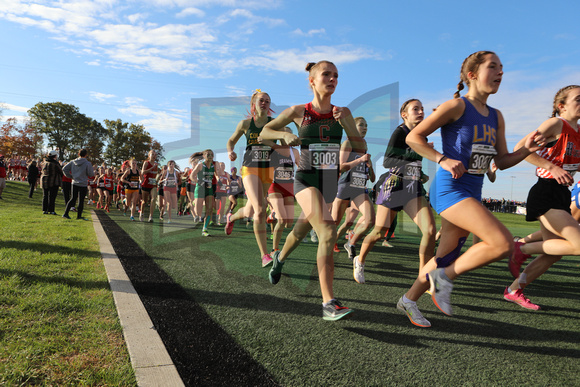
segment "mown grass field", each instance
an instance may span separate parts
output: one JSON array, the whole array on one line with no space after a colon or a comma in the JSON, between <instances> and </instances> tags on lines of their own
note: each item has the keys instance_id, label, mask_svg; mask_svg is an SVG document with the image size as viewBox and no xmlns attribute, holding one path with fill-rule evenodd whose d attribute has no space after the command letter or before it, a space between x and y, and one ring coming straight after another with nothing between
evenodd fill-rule
<instances>
[{"instance_id":1,"label":"mown grass field","mask_svg":"<svg viewBox=\"0 0 580 387\"><path fill-rule=\"evenodd\" d=\"M104 268L92 221L65 220L60 216L42 215L41 204L42 195L39 189L32 199L28 199L28 183L9 182L0 204L0 385L13 386L28 385L61 386L65 385L132 386L136 383ZM61 195L57 201L57 213L62 214L65 206Z\"/></svg>"},{"instance_id":2,"label":"mown grass field","mask_svg":"<svg viewBox=\"0 0 580 387\"><path fill-rule=\"evenodd\" d=\"M202 238L200 228L192 229L191 217L174 218L173 224L131 222L117 211L109 215L241 345L284 386L314 385L578 385L577 376L580 372L580 259L566 256L526 290L526 295L543 308L536 313L503 300L503 289L512 282L505 260L464 275L456 281L453 294L454 316L448 317L439 312L427 296L419 300L419 307L434 326L427 329L416 328L395 307L397 300L412 284L418 269L417 245L419 240L416 228L405 215L400 219L393 248L376 247L366 260L366 284L360 285L353 280L351 263L344 251L335 257L335 295L355 311L351 320L328 322L321 319L321 299L315 266L316 244L304 242L287 261L281 282L274 287L267 279L268 269L262 269L253 231L237 224L231 237L224 236L222 227L211 230L212 237ZM538 223L526 223L522 215L496 214L516 236L535 231Z\"/></svg>"}]
</instances>

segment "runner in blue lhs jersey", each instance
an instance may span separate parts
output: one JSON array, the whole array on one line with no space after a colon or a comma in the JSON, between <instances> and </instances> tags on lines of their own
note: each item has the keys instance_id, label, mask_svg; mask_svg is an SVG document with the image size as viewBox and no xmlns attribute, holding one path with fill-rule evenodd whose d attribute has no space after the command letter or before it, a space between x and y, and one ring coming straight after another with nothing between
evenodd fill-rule
<instances>
[{"instance_id":1,"label":"runner in blue lhs jersey","mask_svg":"<svg viewBox=\"0 0 580 387\"><path fill-rule=\"evenodd\" d=\"M309 73L309 83L314 94L313 102L303 105L296 105L287 109L277 118L266 125L261 133L261 137L267 140L284 140L288 146L301 145L300 162L295 176L294 189L295 197L302 209L302 213L294 228L287 238L282 250L275 252L273 257L273 266L270 272L270 281L275 285L280 279L283 264L290 253L295 249L313 227L319 239L317 258L318 271L323 301L323 319L328 320L337 320L351 314L352 310L343 306L334 298L333 289L334 266L333 255L333 247L336 240L336 225L328 209L336 195L339 170L339 151L343 128L351 142L353 150L357 152L364 150L361 138L356 129L353 117L348 109L333 106L330 99L337 85L338 71L333 63L326 61L315 63L309 63L306 68ZM284 127L293 121L298 127L298 137L284 131Z\"/></svg>"},{"instance_id":2,"label":"runner in blue lhs jersey","mask_svg":"<svg viewBox=\"0 0 580 387\"><path fill-rule=\"evenodd\" d=\"M499 169L506 169L518 163L545 143L545 139L536 132L528 137L524 146L512 153L508 153L505 137L505 125L501 113L486 104L487 98L498 91L503 75L503 68L497 54L487 51L480 51L469 56L463 63L460 74L460 82L454 99L444 103L407 135L406 141L412 149L425 158L438 163L441 167L438 171L431 187L430 198L435 209L442 217L442 235L435 257L424 266L412 287L397 303L397 308L406 314L414 325L425 327L432 325L422 315L416 304L417 299L430 288L434 304L446 315L453 315L450 298L454 280L457 276L510 255L514 247L511 232L481 204L481 190L484 176L493 158ZM441 126L443 155L428 144L426 138ZM460 255L461 248L470 232L481 238L481 242L469 248L464 254ZM463 89L463 81L470 87L465 97L459 99L459 91Z\"/></svg>"}]
</instances>

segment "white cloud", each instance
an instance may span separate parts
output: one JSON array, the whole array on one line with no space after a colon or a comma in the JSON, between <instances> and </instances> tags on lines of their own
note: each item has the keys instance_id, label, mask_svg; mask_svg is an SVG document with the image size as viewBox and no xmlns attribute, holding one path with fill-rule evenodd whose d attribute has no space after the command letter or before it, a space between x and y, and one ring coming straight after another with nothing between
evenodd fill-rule
<instances>
[{"instance_id":1,"label":"white cloud","mask_svg":"<svg viewBox=\"0 0 580 387\"><path fill-rule=\"evenodd\" d=\"M141 124L155 137L154 132L169 134L175 134L185 130L189 130L189 116L187 111L180 111L173 109L163 110L150 108L142 104L144 100L137 97L128 97L124 99L127 106L117 109L122 113L137 119L137 124Z\"/></svg>"},{"instance_id":2,"label":"white cloud","mask_svg":"<svg viewBox=\"0 0 580 387\"><path fill-rule=\"evenodd\" d=\"M297 30L292 31L292 35L303 37L311 37L317 35L325 35L327 31L323 28L319 29L313 29L306 31L308 32L304 32L299 28L295 29Z\"/></svg>"},{"instance_id":3,"label":"white cloud","mask_svg":"<svg viewBox=\"0 0 580 387\"><path fill-rule=\"evenodd\" d=\"M117 96L113 94L108 94L97 92L92 91L88 93L91 97L101 102L105 101L109 99L114 98Z\"/></svg>"},{"instance_id":4,"label":"white cloud","mask_svg":"<svg viewBox=\"0 0 580 387\"><path fill-rule=\"evenodd\" d=\"M190 7L184 9L178 13L176 15L177 18L183 18L191 16L195 16L201 18L205 17L206 13L198 8Z\"/></svg>"},{"instance_id":5,"label":"white cloud","mask_svg":"<svg viewBox=\"0 0 580 387\"><path fill-rule=\"evenodd\" d=\"M346 63L379 56L365 49L346 45L302 49L272 50L258 46L265 54L256 55L256 50L247 48L257 46L252 41L254 34L268 34L266 30L286 26L286 20L268 16L263 10L259 13L254 11L281 7L281 0L267 2L248 0L144 0L137 13L130 4L119 4L113 0L90 1L86 0L45 0L35 3L13 0L3 0L0 18L28 27L46 30L50 37L60 42L63 50L73 52L92 66L102 66L160 73L173 73L209 78L230 76L234 70L244 68L266 67L283 72L302 71L304 63L312 60L329 59L339 63ZM161 11L172 10L178 19L190 16L203 17L203 22L186 24L160 24L150 22ZM323 28L306 31L295 29L294 34L307 37L323 35L327 32ZM205 9L217 9L209 17Z\"/></svg>"},{"instance_id":6,"label":"white cloud","mask_svg":"<svg viewBox=\"0 0 580 387\"><path fill-rule=\"evenodd\" d=\"M304 50L292 49L271 51L267 50L263 53L248 57L242 60L243 65L273 69L284 72L303 72L305 64L309 62L316 62L322 60L329 60L337 65L356 62L365 59L379 59L379 55L372 51L367 49L349 45L341 45L337 46L323 46L311 47Z\"/></svg>"},{"instance_id":7,"label":"white cloud","mask_svg":"<svg viewBox=\"0 0 580 387\"><path fill-rule=\"evenodd\" d=\"M22 112L25 113L31 108L27 107L24 107L11 104L7 103L1 103L0 107L5 110L8 111Z\"/></svg>"}]
</instances>

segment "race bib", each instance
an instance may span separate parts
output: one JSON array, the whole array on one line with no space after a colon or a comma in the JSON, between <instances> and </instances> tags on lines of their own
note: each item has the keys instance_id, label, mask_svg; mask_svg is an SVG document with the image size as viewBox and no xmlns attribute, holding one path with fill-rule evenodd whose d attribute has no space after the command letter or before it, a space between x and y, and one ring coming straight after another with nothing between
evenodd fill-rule
<instances>
[{"instance_id":1,"label":"race bib","mask_svg":"<svg viewBox=\"0 0 580 387\"><path fill-rule=\"evenodd\" d=\"M310 164L313 169L338 169L338 165L339 161L338 159L339 153L339 144L312 144L309 146L310 158Z\"/></svg>"},{"instance_id":2,"label":"race bib","mask_svg":"<svg viewBox=\"0 0 580 387\"><path fill-rule=\"evenodd\" d=\"M576 163L577 164L563 164L563 166L562 168L568 172L573 176L574 176L580 164Z\"/></svg>"},{"instance_id":3,"label":"race bib","mask_svg":"<svg viewBox=\"0 0 580 387\"><path fill-rule=\"evenodd\" d=\"M275 181L289 181L293 180L294 176L293 175L293 168L291 167L277 167L275 171Z\"/></svg>"},{"instance_id":4,"label":"race bib","mask_svg":"<svg viewBox=\"0 0 580 387\"><path fill-rule=\"evenodd\" d=\"M156 184L156 179L151 177L149 178L148 179L148 184L152 186L155 186Z\"/></svg>"},{"instance_id":5,"label":"race bib","mask_svg":"<svg viewBox=\"0 0 580 387\"><path fill-rule=\"evenodd\" d=\"M473 144L472 147L471 156L469 160L469 167L467 173L475 175L482 175L486 173L489 168L490 163L493 158L497 153L495 147L491 145L479 144Z\"/></svg>"},{"instance_id":6,"label":"race bib","mask_svg":"<svg viewBox=\"0 0 580 387\"><path fill-rule=\"evenodd\" d=\"M407 180L411 180L416 181L420 180L421 177L422 161L418 160L419 161L412 162L405 165L403 178Z\"/></svg>"},{"instance_id":7,"label":"race bib","mask_svg":"<svg viewBox=\"0 0 580 387\"><path fill-rule=\"evenodd\" d=\"M251 151L252 162L268 162L270 161L271 149L269 146L252 146Z\"/></svg>"},{"instance_id":8,"label":"race bib","mask_svg":"<svg viewBox=\"0 0 580 387\"><path fill-rule=\"evenodd\" d=\"M130 183L130 187L133 189L137 189L138 187L138 182L136 181L131 181Z\"/></svg>"},{"instance_id":9,"label":"race bib","mask_svg":"<svg viewBox=\"0 0 580 387\"><path fill-rule=\"evenodd\" d=\"M355 188L364 188L366 187L367 175L364 173L356 172L352 172L351 177L350 187Z\"/></svg>"}]
</instances>

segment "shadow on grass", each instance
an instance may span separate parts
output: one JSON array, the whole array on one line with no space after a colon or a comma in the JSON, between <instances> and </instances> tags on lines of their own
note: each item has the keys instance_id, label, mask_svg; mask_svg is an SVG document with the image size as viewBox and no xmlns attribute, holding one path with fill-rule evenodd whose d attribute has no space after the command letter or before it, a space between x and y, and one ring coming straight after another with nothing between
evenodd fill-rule
<instances>
[{"instance_id":1,"label":"shadow on grass","mask_svg":"<svg viewBox=\"0 0 580 387\"><path fill-rule=\"evenodd\" d=\"M45 276L33 275L25 271L0 269L0 278L3 277L7 278L15 275L30 283L59 284L67 285L71 287L86 289L108 289L110 284L106 281L80 281L61 276Z\"/></svg>"},{"instance_id":2,"label":"shadow on grass","mask_svg":"<svg viewBox=\"0 0 580 387\"><path fill-rule=\"evenodd\" d=\"M184 383L189 386L198 385L212 385L221 386L228 385L243 386L250 385L277 386L276 382L271 375L225 332L185 290L178 285L149 257L141 249L121 228L104 213L96 213L126 272L145 306L154 325L165 345Z\"/></svg>"},{"instance_id":3,"label":"shadow on grass","mask_svg":"<svg viewBox=\"0 0 580 387\"><path fill-rule=\"evenodd\" d=\"M44 254L56 253L62 255L75 255L79 257L94 258L100 256L100 252L83 249L78 249L42 243L36 243L17 241L2 241L1 246L4 249L29 250L38 252Z\"/></svg>"}]
</instances>

